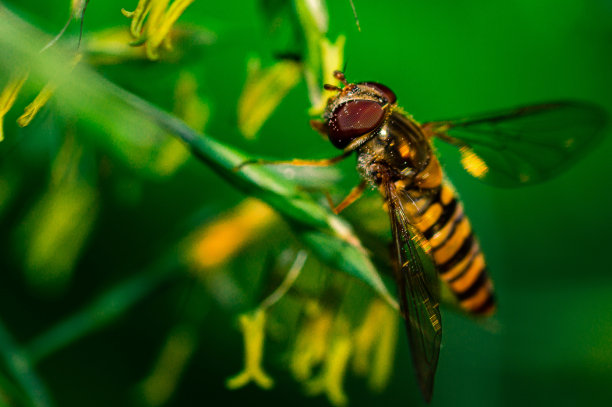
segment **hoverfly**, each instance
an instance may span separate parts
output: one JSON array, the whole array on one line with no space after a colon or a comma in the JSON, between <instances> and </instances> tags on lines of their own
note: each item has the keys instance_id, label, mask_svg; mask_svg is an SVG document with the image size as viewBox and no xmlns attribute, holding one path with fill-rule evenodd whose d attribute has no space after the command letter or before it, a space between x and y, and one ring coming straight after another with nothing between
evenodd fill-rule
<instances>
[{"instance_id":1,"label":"hoverfly","mask_svg":"<svg viewBox=\"0 0 612 407\"><path fill-rule=\"evenodd\" d=\"M442 330L439 297L439 284L446 284L463 310L474 315L492 315L496 306L492 284L487 272L486 262L456 192L444 175L432 144L432 139L436 138L456 146L461 153L463 166L472 175L495 186L512 187L543 181L559 173L595 144L607 120L606 114L598 107L577 102L559 102L535 105L462 119L419 123L397 105L396 94L385 85L374 82L349 83L342 72L336 71L335 76L344 86L325 85L326 89L338 92L329 99L322 121L311 121L312 126L344 153L327 160L257 161L263 163L303 165L331 165L355 153L362 182L333 210L338 213L357 199L368 185L380 190L389 214L393 241L393 257L401 311L405 321L414 366L419 386L426 403L432 398L434 377L438 361Z\"/></svg>"}]
</instances>

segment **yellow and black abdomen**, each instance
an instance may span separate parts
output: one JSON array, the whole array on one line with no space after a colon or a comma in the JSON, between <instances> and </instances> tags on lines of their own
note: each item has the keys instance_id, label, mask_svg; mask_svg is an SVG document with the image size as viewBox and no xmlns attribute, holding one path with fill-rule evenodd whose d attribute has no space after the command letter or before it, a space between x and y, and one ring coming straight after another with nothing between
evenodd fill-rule
<instances>
[{"instance_id":1,"label":"yellow and black abdomen","mask_svg":"<svg viewBox=\"0 0 612 407\"><path fill-rule=\"evenodd\" d=\"M472 230L471 225L453 188L447 182L443 182L415 219L415 225L431 245L431 254L438 270L440 277L450 288L457 298L462 308L471 313L483 315L494 313L495 308L495 302L492 283L488 275L485 261L477 240Z\"/></svg>"}]
</instances>

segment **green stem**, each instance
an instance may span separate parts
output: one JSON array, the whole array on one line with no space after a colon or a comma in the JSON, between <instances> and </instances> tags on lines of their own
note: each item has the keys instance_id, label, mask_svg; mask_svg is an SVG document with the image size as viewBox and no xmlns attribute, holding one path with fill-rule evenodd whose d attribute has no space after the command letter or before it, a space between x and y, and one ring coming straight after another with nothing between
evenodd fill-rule
<instances>
[{"instance_id":1,"label":"green stem","mask_svg":"<svg viewBox=\"0 0 612 407\"><path fill-rule=\"evenodd\" d=\"M23 389L29 400L32 405L38 407L49 407L53 405L47 391L46 387L36 373L26 353L17 345L9 332L0 320L0 356L4 361L7 368L11 374Z\"/></svg>"},{"instance_id":2,"label":"green stem","mask_svg":"<svg viewBox=\"0 0 612 407\"><path fill-rule=\"evenodd\" d=\"M0 390L3 394L0 397L0 407L10 407L16 405L27 405L32 404L20 388L7 377L0 373Z\"/></svg>"},{"instance_id":3,"label":"green stem","mask_svg":"<svg viewBox=\"0 0 612 407\"><path fill-rule=\"evenodd\" d=\"M30 341L26 348L31 363L36 363L50 355L85 336L103 328L148 295L171 277L180 275L174 271L181 266L176 256L169 256L161 261L155 262L153 267L130 278L105 292L81 310L55 325L47 331Z\"/></svg>"}]
</instances>

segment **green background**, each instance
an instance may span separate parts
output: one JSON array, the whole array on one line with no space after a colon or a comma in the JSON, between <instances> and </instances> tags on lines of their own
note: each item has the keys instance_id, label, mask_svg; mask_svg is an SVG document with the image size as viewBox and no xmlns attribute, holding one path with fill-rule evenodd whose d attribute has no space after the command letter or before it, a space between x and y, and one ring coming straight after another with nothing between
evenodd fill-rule
<instances>
[{"instance_id":1,"label":"green background","mask_svg":"<svg viewBox=\"0 0 612 407\"><path fill-rule=\"evenodd\" d=\"M609 261L612 196L610 185L612 142L608 133L601 144L570 170L543 184L507 191L483 185L464 173L449 150L440 150L446 170L460 194L485 252L498 297L499 311L492 322L482 325L445 308L443 343L432 405L592 405L612 402L612 272ZM355 1L362 31L358 33L348 1L329 1L330 38L346 34L346 74L350 81L373 80L390 86L398 96L398 103L420 121L435 120L547 100L572 99L591 101L612 112L612 3L608 1L401 1ZM0 144L0 177L16 185L0 209L0 319L16 341L25 343L127 277L156 263L160 252L180 239L188 231L242 200L243 195L193 159L172 177L156 177L110 157L113 175L96 181L100 194L100 213L65 288L54 290L29 283L20 251L24 219L44 189L51 161L63 137L52 108L47 108L31 127L20 130L7 118L5 143ZM148 373L169 329L182 321L197 321L199 345L169 405L328 405L326 398L303 396L300 386L285 374L279 345L270 343L265 364L277 381L275 389L267 392L252 386L236 391L225 390L224 380L242 367L242 343L234 321L236 313L255 304L249 300L232 308L222 307L208 300L206 291L186 277L163 284L100 330L45 358L36 368L57 406L137 405L133 388ZM308 95L303 82L294 88L264 126L256 140L246 141L236 128L236 104L245 80L247 57L257 55L270 62L277 53L301 51L300 44L284 33L271 35L258 2L217 2L197 0L179 20L208 28L217 34L216 42L184 62L197 76L200 94L210 102L211 116L206 132L257 156L288 158L328 157L337 153L308 127ZM138 62L99 69L107 78L170 111L177 66ZM365 390L361 380L347 376L346 389L352 405L413 405L422 403L414 379L407 345L402 331L391 384L379 395ZM68 2L20 0L4 3L25 20L49 33L56 33L66 21ZM119 8L133 9L135 2L93 0L87 10L84 35L108 27L127 26ZM273 240L252 245L231 268L234 273L248 274L265 266L260 252L279 253L285 243ZM350 165L345 165L343 185L355 181Z\"/></svg>"}]
</instances>

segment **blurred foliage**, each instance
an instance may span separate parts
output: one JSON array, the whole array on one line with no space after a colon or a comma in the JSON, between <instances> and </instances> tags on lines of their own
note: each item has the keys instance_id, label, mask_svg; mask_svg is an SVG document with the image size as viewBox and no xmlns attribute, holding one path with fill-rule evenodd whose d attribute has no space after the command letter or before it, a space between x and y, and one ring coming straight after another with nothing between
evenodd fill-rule
<instances>
[{"instance_id":1,"label":"blurred foliage","mask_svg":"<svg viewBox=\"0 0 612 407\"><path fill-rule=\"evenodd\" d=\"M336 405L420 403L404 335L384 284L375 269L388 273L388 223L374 190L338 218L327 209L324 191L339 200L358 180L350 161L331 169L249 166L237 172L233 168L248 157L313 158L338 154L309 128L307 119L320 113L327 98L322 83L333 83L332 70L345 67L349 80L377 80L395 89L401 105L422 121L552 99L582 98L612 110L609 41L612 31L612 9L607 2L451 2L355 2L362 30L358 32L349 1L262 0L257 2L157 1L7 1L0 3L0 107L3 140L0 149L0 406L257 404ZM433 404L567 405L601 403L612 398L608 384L612 377L610 274L606 251L610 238L612 194L606 189L612 145L608 138L591 156L552 182L515 191L498 190L480 184L462 172L458 155L440 145L439 152L481 239L499 295L500 311L496 320L480 323L446 309L444 341ZM250 385L236 390L226 389L246 384L253 372L269 393Z\"/></svg>"},{"instance_id":2,"label":"blurred foliage","mask_svg":"<svg viewBox=\"0 0 612 407\"><path fill-rule=\"evenodd\" d=\"M262 70L260 59L254 58L248 61L247 72L248 77L238 105L238 124L243 135L248 138L253 138L270 115L278 106L282 100L292 88L296 86L300 76L300 64L293 61L280 61L268 68Z\"/></svg>"}]
</instances>

